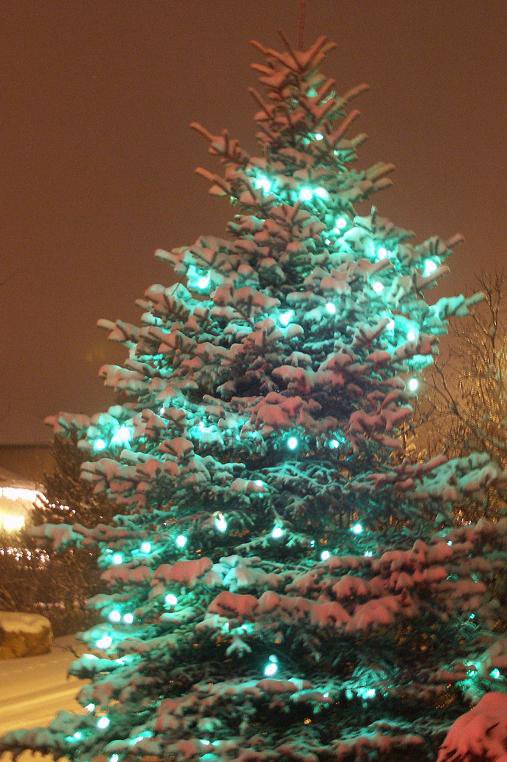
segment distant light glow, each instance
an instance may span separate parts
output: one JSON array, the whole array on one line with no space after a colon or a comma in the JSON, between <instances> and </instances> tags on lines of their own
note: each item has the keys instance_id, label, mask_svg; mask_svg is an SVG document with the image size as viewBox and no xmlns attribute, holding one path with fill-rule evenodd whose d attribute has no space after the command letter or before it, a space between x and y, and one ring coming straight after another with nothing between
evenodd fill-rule
<instances>
[{"instance_id":1,"label":"distant light glow","mask_svg":"<svg viewBox=\"0 0 507 762\"><path fill-rule=\"evenodd\" d=\"M8 532L15 532L19 531L24 527L25 523L25 516L21 514L16 514L5 512L0 512L0 528Z\"/></svg>"},{"instance_id":2,"label":"distant light glow","mask_svg":"<svg viewBox=\"0 0 507 762\"><path fill-rule=\"evenodd\" d=\"M500 679L501 675L501 673L499 669L498 668L494 668L490 673L490 677L496 680Z\"/></svg>"},{"instance_id":3,"label":"distant light glow","mask_svg":"<svg viewBox=\"0 0 507 762\"><path fill-rule=\"evenodd\" d=\"M328 447L331 449L338 449L339 447L339 441L336 439L331 439L328 444Z\"/></svg>"},{"instance_id":4,"label":"distant light glow","mask_svg":"<svg viewBox=\"0 0 507 762\"><path fill-rule=\"evenodd\" d=\"M407 340L411 342L417 341L417 331L413 329L409 329L409 331L407 333Z\"/></svg>"},{"instance_id":5,"label":"distant light glow","mask_svg":"<svg viewBox=\"0 0 507 762\"><path fill-rule=\"evenodd\" d=\"M121 621L121 612L117 610L114 610L109 613L108 617L111 622L116 623Z\"/></svg>"},{"instance_id":6,"label":"distant light glow","mask_svg":"<svg viewBox=\"0 0 507 762\"><path fill-rule=\"evenodd\" d=\"M123 563L124 559L123 554L118 552L117 552L112 555L112 561L113 565L119 565Z\"/></svg>"},{"instance_id":7,"label":"distant light glow","mask_svg":"<svg viewBox=\"0 0 507 762\"><path fill-rule=\"evenodd\" d=\"M348 224L348 221L346 217L342 216L341 216L336 219L335 228L338 232L346 228Z\"/></svg>"},{"instance_id":8,"label":"distant light glow","mask_svg":"<svg viewBox=\"0 0 507 762\"><path fill-rule=\"evenodd\" d=\"M313 196L313 191L311 188L307 187L303 187L300 191L299 195L300 199L304 201L308 201L312 200Z\"/></svg>"},{"instance_id":9,"label":"distant light glow","mask_svg":"<svg viewBox=\"0 0 507 762\"><path fill-rule=\"evenodd\" d=\"M378 294L382 293L384 290L384 284L380 281L374 281L372 285L372 289Z\"/></svg>"},{"instance_id":10,"label":"distant light glow","mask_svg":"<svg viewBox=\"0 0 507 762\"><path fill-rule=\"evenodd\" d=\"M81 731L77 731L72 735L73 739L77 740L81 740L83 736L83 735Z\"/></svg>"},{"instance_id":11,"label":"distant light glow","mask_svg":"<svg viewBox=\"0 0 507 762\"><path fill-rule=\"evenodd\" d=\"M325 561L329 559L331 554L330 553L328 550L324 550L323 552L322 550L320 557L322 561Z\"/></svg>"},{"instance_id":12,"label":"distant light glow","mask_svg":"<svg viewBox=\"0 0 507 762\"><path fill-rule=\"evenodd\" d=\"M350 527L350 530L353 534L358 535L362 533L363 531L363 527L361 523L357 522Z\"/></svg>"},{"instance_id":13,"label":"distant light glow","mask_svg":"<svg viewBox=\"0 0 507 762\"><path fill-rule=\"evenodd\" d=\"M272 530L271 534L272 538L277 539L281 538L283 536L284 532L283 528L279 526L275 526Z\"/></svg>"},{"instance_id":14,"label":"distant light glow","mask_svg":"<svg viewBox=\"0 0 507 762\"><path fill-rule=\"evenodd\" d=\"M331 302L327 302L325 306L326 306L326 311L331 315L337 314L336 313L337 309L335 304Z\"/></svg>"},{"instance_id":15,"label":"distant light glow","mask_svg":"<svg viewBox=\"0 0 507 762\"><path fill-rule=\"evenodd\" d=\"M323 140L324 137L322 133L315 133L315 140L319 141Z\"/></svg>"},{"instance_id":16,"label":"distant light glow","mask_svg":"<svg viewBox=\"0 0 507 762\"><path fill-rule=\"evenodd\" d=\"M126 624L132 624L134 621L134 616L131 612L127 613L123 616L123 622Z\"/></svg>"},{"instance_id":17,"label":"distant light glow","mask_svg":"<svg viewBox=\"0 0 507 762\"><path fill-rule=\"evenodd\" d=\"M278 671L278 660L276 656L270 655L268 661L264 668L264 675L267 677L273 677Z\"/></svg>"},{"instance_id":18,"label":"distant light glow","mask_svg":"<svg viewBox=\"0 0 507 762\"><path fill-rule=\"evenodd\" d=\"M120 758L118 754L115 753L109 757L109 762L119 762Z\"/></svg>"},{"instance_id":19,"label":"distant light glow","mask_svg":"<svg viewBox=\"0 0 507 762\"><path fill-rule=\"evenodd\" d=\"M93 713L95 710L96 709L96 705L93 703L89 703L83 708L89 713Z\"/></svg>"},{"instance_id":20,"label":"distant light glow","mask_svg":"<svg viewBox=\"0 0 507 762\"><path fill-rule=\"evenodd\" d=\"M357 694L360 698L365 699L370 699L374 698L376 694L376 690L372 688L360 688L357 690Z\"/></svg>"},{"instance_id":21,"label":"distant light glow","mask_svg":"<svg viewBox=\"0 0 507 762\"><path fill-rule=\"evenodd\" d=\"M175 542L178 548L183 548L187 545L188 539L185 535L181 534L176 537Z\"/></svg>"},{"instance_id":22,"label":"distant light glow","mask_svg":"<svg viewBox=\"0 0 507 762\"><path fill-rule=\"evenodd\" d=\"M410 392L415 392L418 390L419 386L419 380L416 378L410 378L407 383L407 386Z\"/></svg>"},{"instance_id":23,"label":"distant light glow","mask_svg":"<svg viewBox=\"0 0 507 762\"><path fill-rule=\"evenodd\" d=\"M110 719L106 716L102 716L97 722L97 728L102 729L106 729L110 724Z\"/></svg>"},{"instance_id":24,"label":"distant light glow","mask_svg":"<svg viewBox=\"0 0 507 762\"><path fill-rule=\"evenodd\" d=\"M298 438L294 436L290 436L287 441L287 445L288 449L293 450L295 450L298 446L299 442Z\"/></svg>"},{"instance_id":25,"label":"distant light glow","mask_svg":"<svg viewBox=\"0 0 507 762\"><path fill-rule=\"evenodd\" d=\"M150 542L146 541L141 544L140 549L142 553L150 553L152 547Z\"/></svg>"},{"instance_id":26,"label":"distant light glow","mask_svg":"<svg viewBox=\"0 0 507 762\"><path fill-rule=\"evenodd\" d=\"M99 438L95 440L94 439L93 446L94 451L99 452L103 450L107 447L106 441L102 438Z\"/></svg>"},{"instance_id":27,"label":"distant light glow","mask_svg":"<svg viewBox=\"0 0 507 762\"><path fill-rule=\"evenodd\" d=\"M377 250L377 258L380 260L386 259L389 255L389 253L388 249L384 246L379 246Z\"/></svg>"},{"instance_id":28,"label":"distant light glow","mask_svg":"<svg viewBox=\"0 0 507 762\"><path fill-rule=\"evenodd\" d=\"M166 595L164 600L166 605L171 606L175 606L177 603L177 598L174 594L170 593Z\"/></svg>"},{"instance_id":29,"label":"distant light glow","mask_svg":"<svg viewBox=\"0 0 507 762\"><path fill-rule=\"evenodd\" d=\"M112 643L112 638L108 635L104 635L98 640L96 644L99 649L104 649L104 650L110 647Z\"/></svg>"},{"instance_id":30,"label":"distant light glow","mask_svg":"<svg viewBox=\"0 0 507 762\"><path fill-rule=\"evenodd\" d=\"M294 314L294 310L288 310L288 311L281 313L279 317L279 321L282 326L287 327L290 322Z\"/></svg>"}]
</instances>

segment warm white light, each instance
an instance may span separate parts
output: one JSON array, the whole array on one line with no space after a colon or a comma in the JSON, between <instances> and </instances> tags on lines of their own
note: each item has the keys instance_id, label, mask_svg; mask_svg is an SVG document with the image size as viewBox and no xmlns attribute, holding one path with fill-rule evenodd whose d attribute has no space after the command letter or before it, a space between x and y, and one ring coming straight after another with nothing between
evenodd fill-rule
<instances>
[{"instance_id":1,"label":"warm white light","mask_svg":"<svg viewBox=\"0 0 507 762\"><path fill-rule=\"evenodd\" d=\"M374 281L372 285L372 289L378 294L382 293L384 290L384 286L382 282L380 281Z\"/></svg>"},{"instance_id":2,"label":"warm white light","mask_svg":"<svg viewBox=\"0 0 507 762\"><path fill-rule=\"evenodd\" d=\"M84 708L88 713L92 713L95 711L96 705L93 703L88 703Z\"/></svg>"},{"instance_id":3,"label":"warm white light","mask_svg":"<svg viewBox=\"0 0 507 762\"><path fill-rule=\"evenodd\" d=\"M291 450L295 450L298 446L298 441L297 437L293 436L292 436L288 438L287 443L287 447Z\"/></svg>"},{"instance_id":4,"label":"warm white light","mask_svg":"<svg viewBox=\"0 0 507 762\"><path fill-rule=\"evenodd\" d=\"M101 729L105 729L110 725L110 721L108 717L106 716L102 716L97 722L97 728Z\"/></svg>"},{"instance_id":5,"label":"warm white light","mask_svg":"<svg viewBox=\"0 0 507 762\"><path fill-rule=\"evenodd\" d=\"M151 550L151 543L147 541L146 541L141 544L140 549L142 553L149 553Z\"/></svg>"},{"instance_id":6,"label":"warm white light","mask_svg":"<svg viewBox=\"0 0 507 762\"><path fill-rule=\"evenodd\" d=\"M97 647L101 649L106 649L110 647L112 643L112 638L108 635L103 635L97 642Z\"/></svg>"},{"instance_id":7,"label":"warm white light","mask_svg":"<svg viewBox=\"0 0 507 762\"><path fill-rule=\"evenodd\" d=\"M122 554L118 552L113 554L112 558L112 562L114 565L118 565L122 564L124 559L123 554Z\"/></svg>"},{"instance_id":8,"label":"warm white light","mask_svg":"<svg viewBox=\"0 0 507 762\"><path fill-rule=\"evenodd\" d=\"M114 610L109 613L108 617L111 622L116 623L121 621L121 614L118 610Z\"/></svg>"},{"instance_id":9,"label":"warm white light","mask_svg":"<svg viewBox=\"0 0 507 762\"><path fill-rule=\"evenodd\" d=\"M170 593L165 596L165 604L169 606L175 606L177 603L177 598L174 594Z\"/></svg>"},{"instance_id":10,"label":"warm white light","mask_svg":"<svg viewBox=\"0 0 507 762\"><path fill-rule=\"evenodd\" d=\"M93 449L98 452L102 451L103 450L108 446L103 438L99 438L94 441L93 445Z\"/></svg>"},{"instance_id":11,"label":"warm white light","mask_svg":"<svg viewBox=\"0 0 507 762\"><path fill-rule=\"evenodd\" d=\"M329 559L330 557L330 552L327 550L322 551L322 552L320 557L322 561L325 561Z\"/></svg>"},{"instance_id":12,"label":"warm white light","mask_svg":"<svg viewBox=\"0 0 507 762\"><path fill-rule=\"evenodd\" d=\"M419 387L419 380L416 378L411 378L410 380L409 378L407 385L408 389L412 392L416 392Z\"/></svg>"},{"instance_id":13,"label":"warm white light","mask_svg":"<svg viewBox=\"0 0 507 762\"><path fill-rule=\"evenodd\" d=\"M131 613L126 613L123 617L123 622L126 624L132 624L134 621L134 615Z\"/></svg>"},{"instance_id":14,"label":"warm white light","mask_svg":"<svg viewBox=\"0 0 507 762\"><path fill-rule=\"evenodd\" d=\"M324 136L320 133L315 133L315 139L318 141L324 140L323 139Z\"/></svg>"},{"instance_id":15,"label":"warm white light","mask_svg":"<svg viewBox=\"0 0 507 762\"><path fill-rule=\"evenodd\" d=\"M188 541L187 537L185 535L179 534L176 538L175 542L178 548L184 548L186 545Z\"/></svg>"},{"instance_id":16,"label":"warm white light","mask_svg":"<svg viewBox=\"0 0 507 762\"><path fill-rule=\"evenodd\" d=\"M26 488L10 487L0 487L0 498L14 501L23 500L21 501L35 502L40 495L36 490Z\"/></svg>"},{"instance_id":17,"label":"warm white light","mask_svg":"<svg viewBox=\"0 0 507 762\"><path fill-rule=\"evenodd\" d=\"M9 513L0 513L0 528L8 532L14 532L18 531L22 529L25 523L25 519L24 515Z\"/></svg>"},{"instance_id":18,"label":"warm white light","mask_svg":"<svg viewBox=\"0 0 507 762\"><path fill-rule=\"evenodd\" d=\"M329 303L326 303L326 309L329 314L332 315L336 314L337 309L335 304L331 302L327 302Z\"/></svg>"}]
</instances>

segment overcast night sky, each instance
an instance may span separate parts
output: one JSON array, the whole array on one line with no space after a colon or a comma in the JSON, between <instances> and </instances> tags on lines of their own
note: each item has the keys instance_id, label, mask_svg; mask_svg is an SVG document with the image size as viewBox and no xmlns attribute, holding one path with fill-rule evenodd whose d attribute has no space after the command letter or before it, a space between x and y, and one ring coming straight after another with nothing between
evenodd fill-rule
<instances>
[{"instance_id":1,"label":"overcast night sky","mask_svg":"<svg viewBox=\"0 0 507 762\"><path fill-rule=\"evenodd\" d=\"M91 0L87 2L4 0L0 11L1 35L3 182L0 270L1 373L0 378L0 442L34 442L51 437L41 422L46 415L59 410L90 413L104 408L111 398L96 375L101 364L123 357L95 325L98 317L136 319L138 312L133 303L152 282L171 283L171 272L152 257L156 247L169 248L189 243L202 233L222 234L231 209L226 202L207 195L207 184L192 171L199 164L215 168L204 141L187 126L196 119L215 132L225 126L249 148L253 148L253 105L246 88L255 82L248 65L259 58L247 42L253 37L275 46L279 27L295 40L297 0ZM505 253L507 96L504 88L507 74L507 6L504 0L308 0L305 42L324 32L339 44L325 67L341 92L364 80L372 89L353 104L363 111L357 129L371 136L360 156L360 167L379 160L396 163L395 187L377 196L374 203L397 224L416 231L418 238L463 232L467 242L456 250L444 291L450 295L472 284L473 273L498 267Z\"/></svg>"}]
</instances>

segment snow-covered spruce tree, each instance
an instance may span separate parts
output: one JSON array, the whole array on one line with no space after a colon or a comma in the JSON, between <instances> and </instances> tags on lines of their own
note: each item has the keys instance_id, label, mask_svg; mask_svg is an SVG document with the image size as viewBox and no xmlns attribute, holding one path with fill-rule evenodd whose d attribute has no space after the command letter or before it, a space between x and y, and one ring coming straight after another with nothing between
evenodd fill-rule
<instances>
[{"instance_id":1,"label":"snow-covered spruce tree","mask_svg":"<svg viewBox=\"0 0 507 762\"><path fill-rule=\"evenodd\" d=\"M412 234L357 206L389 184L390 165L378 164L362 172L349 168L365 135L346 137L357 112L346 113L347 104L365 88L359 86L340 98L319 67L334 45L322 36L308 50L279 52L254 43L267 60L254 66L267 95L251 91L260 111L255 115L261 157L252 157L226 132L216 136L195 124L225 168L224 176L198 170L211 184L211 194L229 197L236 211L225 239L202 235L193 245L157 254L182 280L175 287L151 286L141 301L141 325L101 322L130 352L123 366L103 369L106 385L126 393L128 401L93 417L61 415L54 422L57 433L76 433L89 456L83 476L115 501L120 511L110 526L47 526L40 531L57 546L97 543L109 594L94 597L89 604L102 613L102 624L82 635L91 651L73 664L72 673L91 679L78 696L88 714L61 713L48 728L9 733L2 746L15 751L28 747L78 760L304 761L352 759L432 760L447 728L472 700L503 686L498 608L485 583L502 562L501 523L452 526L452 505L467 493L506 479L485 454L413 465L393 459L399 426L410 416L420 370L430 362L450 316L465 314L478 297L441 299L430 305L423 296L445 272L452 243L435 238L413 246Z\"/></svg>"}]
</instances>

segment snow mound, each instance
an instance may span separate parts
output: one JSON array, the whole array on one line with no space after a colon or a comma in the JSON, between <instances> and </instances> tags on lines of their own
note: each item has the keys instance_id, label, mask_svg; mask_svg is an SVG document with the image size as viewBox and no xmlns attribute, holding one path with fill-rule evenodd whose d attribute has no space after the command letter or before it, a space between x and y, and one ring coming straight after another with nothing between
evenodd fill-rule
<instances>
[{"instance_id":1,"label":"snow mound","mask_svg":"<svg viewBox=\"0 0 507 762\"><path fill-rule=\"evenodd\" d=\"M53 638L51 625L48 619L36 614L0 611L0 659L6 659L10 658L43 654L50 651Z\"/></svg>"},{"instance_id":2,"label":"snow mound","mask_svg":"<svg viewBox=\"0 0 507 762\"><path fill-rule=\"evenodd\" d=\"M471 762L482 761L507 762L507 694L496 692L489 692L471 710L457 719L451 727L443 744L440 749L437 762Z\"/></svg>"}]
</instances>

